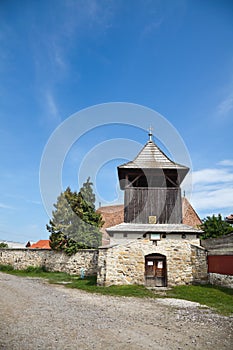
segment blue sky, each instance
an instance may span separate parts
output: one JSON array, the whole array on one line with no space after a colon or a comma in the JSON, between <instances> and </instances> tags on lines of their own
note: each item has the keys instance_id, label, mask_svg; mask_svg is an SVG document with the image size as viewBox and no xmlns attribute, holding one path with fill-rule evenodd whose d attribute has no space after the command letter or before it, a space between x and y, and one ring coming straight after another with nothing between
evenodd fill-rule
<instances>
[{"instance_id":1,"label":"blue sky","mask_svg":"<svg viewBox=\"0 0 233 350\"><path fill-rule=\"evenodd\" d=\"M111 102L127 102L145 106L158 112L171 123L184 141L192 160L193 180L193 190L191 201L202 219L205 215L221 213L224 217L233 212L233 137L233 6L232 1L150 0L116 0L112 1L90 0L63 1L59 0L40 1L26 0L1 0L0 5L0 132L1 158L0 240L35 241L49 237L45 227L49 219L41 198L39 182L41 158L46 145L53 132L74 113L94 105ZM83 174L94 178L97 200L103 204L119 202L122 197L117 187L116 166L132 156L132 150L125 148L122 154L115 155L116 143L121 144L121 139L128 139L142 145L148 140L146 131L130 126L115 124L110 116L109 125L91 130L74 143L67 154L62 171L62 189L69 185L78 191L78 176L80 164L91 150L106 141L120 139L113 144L106 144L113 157L104 161L97 174Z\"/></svg>"}]
</instances>

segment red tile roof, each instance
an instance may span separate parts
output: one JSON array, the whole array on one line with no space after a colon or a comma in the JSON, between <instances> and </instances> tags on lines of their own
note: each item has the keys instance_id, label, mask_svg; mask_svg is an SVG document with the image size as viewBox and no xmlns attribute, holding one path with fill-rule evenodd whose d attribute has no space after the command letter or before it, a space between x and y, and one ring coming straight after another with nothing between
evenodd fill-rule
<instances>
[{"instance_id":1,"label":"red tile roof","mask_svg":"<svg viewBox=\"0 0 233 350\"><path fill-rule=\"evenodd\" d=\"M229 223L233 223L233 214L230 214L230 215L226 217L226 221Z\"/></svg>"},{"instance_id":2,"label":"red tile roof","mask_svg":"<svg viewBox=\"0 0 233 350\"><path fill-rule=\"evenodd\" d=\"M104 245L109 244L110 240L109 236L105 229L122 223L124 222L124 205L122 204L123 205L106 206L98 208L97 212L99 212L102 216L103 221L105 222L102 228L101 227L102 237L102 245ZM196 228L201 224L201 220L196 212L192 206L189 202L187 198L183 197L182 200L182 208L183 224L191 226L195 228Z\"/></svg>"},{"instance_id":3,"label":"red tile roof","mask_svg":"<svg viewBox=\"0 0 233 350\"><path fill-rule=\"evenodd\" d=\"M183 224L184 224L197 228L202 222L200 218L190 203L186 197L183 197L182 200L182 208Z\"/></svg>"},{"instance_id":4,"label":"red tile roof","mask_svg":"<svg viewBox=\"0 0 233 350\"><path fill-rule=\"evenodd\" d=\"M108 234L105 229L111 226L114 226L123 222L124 220L124 205L112 205L114 206L109 206L101 207L96 211L101 214L104 224L102 228L101 227L102 237L102 245L106 245L110 243L110 239Z\"/></svg>"},{"instance_id":5,"label":"red tile roof","mask_svg":"<svg viewBox=\"0 0 233 350\"><path fill-rule=\"evenodd\" d=\"M124 220L124 206L123 204L121 205L116 205L100 207L100 208L96 211L102 215L102 218L104 222L103 228L108 228L108 227L116 225L123 222Z\"/></svg>"},{"instance_id":6,"label":"red tile roof","mask_svg":"<svg viewBox=\"0 0 233 350\"><path fill-rule=\"evenodd\" d=\"M107 206L101 207L97 210L102 216L103 219L105 223L104 222L103 228L107 228L121 223L124 221L124 206L123 204L121 205ZM187 198L183 197L182 200L182 209L183 223L190 226L196 227L196 226L201 224L201 220L196 212L190 203Z\"/></svg>"},{"instance_id":7,"label":"red tile roof","mask_svg":"<svg viewBox=\"0 0 233 350\"><path fill-rule=\"evenodd\" d=\"M51 241L48 240L39 240L39 241L31 245L30 248L37 249L51 249L49 242Z\"/></svg>"}]
</instances>

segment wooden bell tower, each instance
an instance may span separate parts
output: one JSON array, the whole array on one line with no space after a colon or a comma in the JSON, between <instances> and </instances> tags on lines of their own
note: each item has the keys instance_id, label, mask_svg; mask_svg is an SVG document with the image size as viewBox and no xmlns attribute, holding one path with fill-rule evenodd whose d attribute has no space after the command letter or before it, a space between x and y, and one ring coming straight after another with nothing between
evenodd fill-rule
<instances>
[{"instance_id":1,"label":"wooden bell tower","mask_svg":"<svg viewBox=\"0 0 233 350\"><path fill-rule=\"evenodd\" d=\"M133 161L124 164L118 167L118 174L120 183L120 187L124 192L124 222L128 223L149 224L147 223L160 224L178 224L182 223L182 213L181 190L180 185L189 170L188 167L178 164L169 159L157 145L153 142L151 128L149 134L149 140Z\"/></svg>"}]
</instances>

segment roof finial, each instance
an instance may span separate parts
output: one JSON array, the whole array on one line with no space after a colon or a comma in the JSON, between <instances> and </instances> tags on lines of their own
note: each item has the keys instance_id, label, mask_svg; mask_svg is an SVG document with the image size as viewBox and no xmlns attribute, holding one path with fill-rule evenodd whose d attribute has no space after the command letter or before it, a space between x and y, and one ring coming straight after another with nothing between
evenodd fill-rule
<instances>
[{"instance_id":1,"label":"roof finial","mask_svg":"<svg viewBox=\"0 0 233 350\"><path fill-rule=\"evenodd\" d=\"M151 125L148 130L149 131L148 136L149 134L149 141L152 141L152 138L153 134L152 133L153 129Z\"/></svg>"}]
</instances>

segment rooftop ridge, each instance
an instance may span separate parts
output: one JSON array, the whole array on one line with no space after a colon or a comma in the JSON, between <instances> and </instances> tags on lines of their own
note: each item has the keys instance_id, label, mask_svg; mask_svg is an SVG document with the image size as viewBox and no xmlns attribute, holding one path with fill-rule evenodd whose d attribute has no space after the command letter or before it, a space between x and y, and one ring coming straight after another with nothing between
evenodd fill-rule
<instances>
[{"instance_id":1,"label":"rooftop ridge","mask_svg":"<svg viewBox=\"0 0 233 350\"><path fill-rule=\"evenodd\" d=\"M147 168L151 168L178 169L184 169L188 170L188 167L185 166L175 162L170 159L152 140L148 140L147 142L142 149L138 154L133 160L118 166L118 168L140 168L142 169Z\"/></svg>"}]
</instances>

